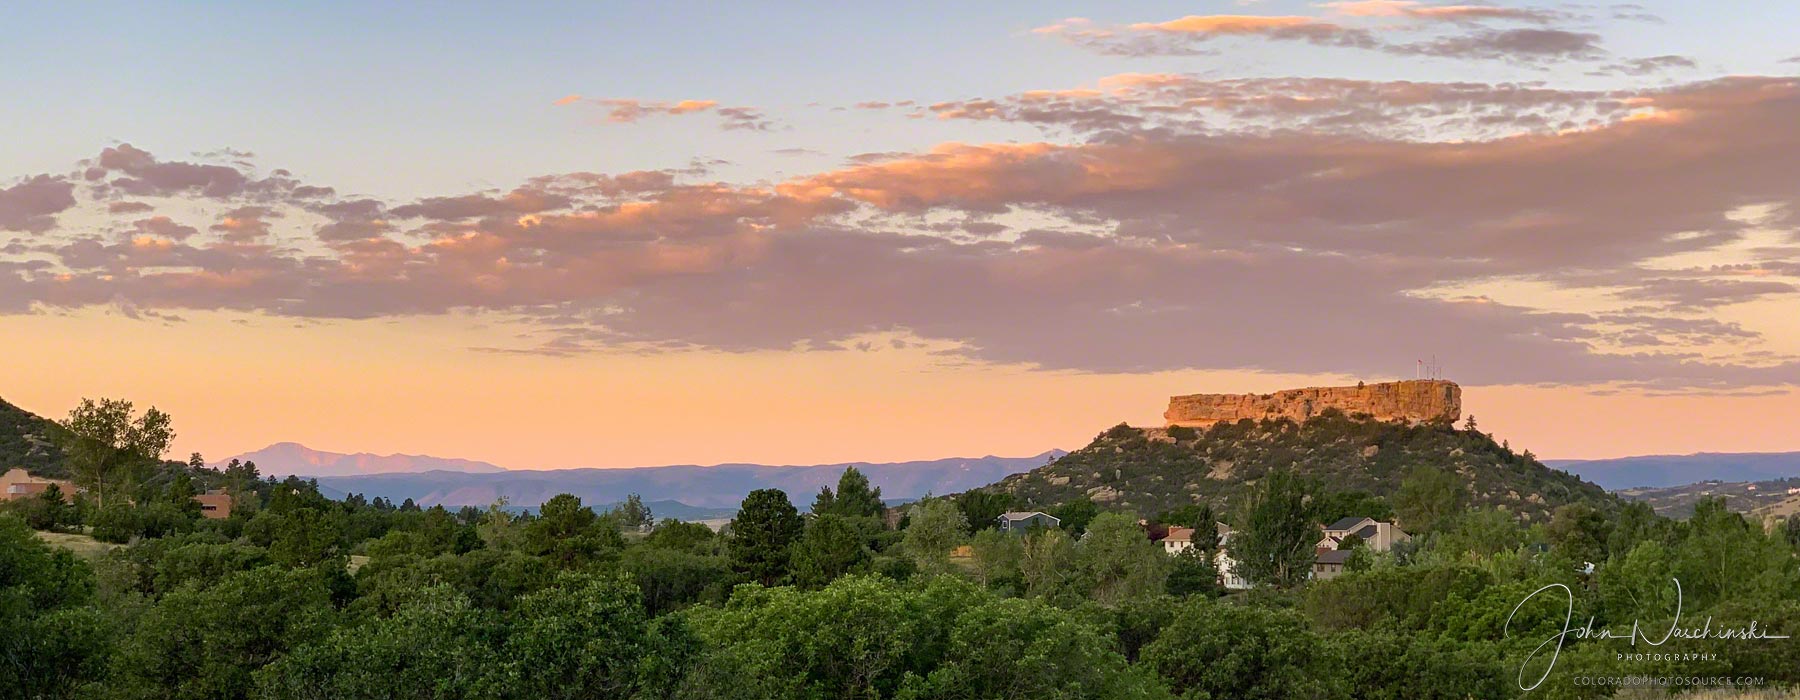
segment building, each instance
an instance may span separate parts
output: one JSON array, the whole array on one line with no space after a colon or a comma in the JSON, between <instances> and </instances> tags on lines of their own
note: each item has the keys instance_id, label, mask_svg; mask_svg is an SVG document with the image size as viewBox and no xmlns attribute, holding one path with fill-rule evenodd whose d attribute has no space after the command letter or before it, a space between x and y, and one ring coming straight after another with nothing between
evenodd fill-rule
<instances>
[{"instance_id":1,"label":"building","mask_svg":"<svg viewBox=\"0 0 1800 700\"><path fill-rule=\"evenodd\" d=\"M1250 582L1239 572L1237 563L1229 555L1229 542L1235 532L1229 527L1220 522L1219 526L1221 550L1215 555L1215 565L1219 572L1221 583L1226 590L1248 590L1251 586Z\"/></svg>"},{"instance_id":2,"label":"building","mask_svg":"<svg viewBox=\"0 0 1800 700\"><path fill-rule=\"evenodd\" d=\"M1017 534L1022 534L1034 528L1050 529L1060 527L1060 519L1042 512L1007 512L1000 515L996 520L999 529L1003 532Z\"/></svg>"},{"instance_id":3,"label":"building","mask_svg":"<svg viewBox=\"0 0 1800 700\"><path fill-rule=\"evenodd\" d=\"M1392 523L1378 521L1364 517L1347 517L1323 527L1323 538L1316 544L1317 549L1326 551L1337 550L1343 541L1351 535L1355 535L1374 551L1389 551L1396 543L1409 541L1412 537Z\"/></svg>"},{"instance_id":4,"label":"building","mask_svg":"<svg viewBox=\"0 0 1800 700\"><path fill-rule=\"evenodd\" d=\"M1184 527L1171 527L1166 536L1156 541L1164 550L1167 554L1176 555L1193 547L1193 529ZM1222 544L1227 534L1231 532L1231 528L1223 523L1216 523L1217 532L1219 540Z\"/></svg>"},{"instance_id":5,"label":"building","mask_svg":"<svg viewBox=\"0 0 1800 700\"><path fill-rule=\"evenodd\" d=\"M202 517L214 519L227 519L231 514L233 499L225 490L210 490L203 494L196 495L192 499L200 504Z\"/></svg>"},{"instance_id":6,"label":"building","mask_svg":"<svg viewBox=\"0 0 1800 700\"><path fill-rule=\"evenodd\" d=\"M1311 577L1316 580L1324 580L1333 578L1343 573L1344 568L1353 552L1349 550L1331 550L1317 553Z\"/></svg>"},{"instance_id":7,"label":"building","mask_svg":"<svg viewBox=\"0 0 1800 700\"><path fill-rule=\"evenodd\" d=\"M0 475L0 500L13 500L34 497L42 493L52 485L56 485L62 493L65 501L72 503L78 489L72 482L61 480L33 477L24 468L14 468Z\"/></svg>"},{"instance_id":8,"label":"building","mask_svg":"<svg viewBox=\"0 0 1800 700\"><path fill-rule=\"evenodd\" d=\"M1219 573L1221 583L1227 590L1247 590L1251 585L1236 570L1238 564L1229 556L1226 546L1234 530L1224 523L1215 523L1216 530L1220 546L1214 555L1214 564ZM1193 548L1193 528L1175 527L1169 530L1166 536L1156 541L1168 555L1174 556Z\"/></svg>"},{"instance_id":9,"label":"building","mask_svg":"<svg viewBox=\"0 0 1800 700\"><path fill-rule=\"evenodd\" d=\"M1412 537L1392 523L1379 521L1364 517L1347 517L1323 527L1321 540L1315 546L1316 555L1311 578L1321 580L1330 579L1342 574L1352 552L1343 548L1344 542L1353 536L1361 541L1370 551L1383 552L1388 551L1397 543L1409 541Z\"/></svg>"}]
</instances>

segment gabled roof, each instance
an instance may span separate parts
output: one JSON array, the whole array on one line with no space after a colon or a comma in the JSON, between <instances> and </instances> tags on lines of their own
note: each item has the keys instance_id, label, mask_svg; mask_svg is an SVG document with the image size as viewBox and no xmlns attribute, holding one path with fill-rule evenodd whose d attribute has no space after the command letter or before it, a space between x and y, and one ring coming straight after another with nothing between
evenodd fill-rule
<instances>
[{"instance_id":1,"label":"gabled roof","mask_svg":"<svg viewBox=\"0 0 1800 700\"><path fill-rule=\"evenodd\" d=\"M1365 517L1354 517L1346 517L1334 522L1326 527L1325 530L1336 531L1347 530L1363 522L1372 519Z\"/></svg>"},{"instance_id":2,"label":"gabled roof","mask_svg":"<svg viewBox=\"0 0 1800 700\"><path fill-rule=\"evenodd\" d=\"M1316 557L1316 563L1321 564L1342 564L1346 563L1353 551L1345 550L1333 550L1324 552L1318 553Z\"/></svg>"},{"instance_id":3,"label":"gabled roof","mask_svg":"<svg viewBox=\"0 0 1800 700\"><path fill-rule=\"evenodd\" d=\"M1060 522L1060 519L1043 512L1022 512L1011 511L1001 514L998 518L1011 521L1024 520L1029 519L1035 516L1042 516Z\"/></svg>"},{"instance_id":4,"label":"gabled roof","mask_svg":"<svg viewBox=\"0 0 1800 700\"><path fill-rule=\"evenodd\" d=\"M1170 528L1165 537L1156 541L1160 542L1167 541L1188 542L1192 541L1194 531L1192 528L1178 527Z\"/></svg>"}]
</instances>

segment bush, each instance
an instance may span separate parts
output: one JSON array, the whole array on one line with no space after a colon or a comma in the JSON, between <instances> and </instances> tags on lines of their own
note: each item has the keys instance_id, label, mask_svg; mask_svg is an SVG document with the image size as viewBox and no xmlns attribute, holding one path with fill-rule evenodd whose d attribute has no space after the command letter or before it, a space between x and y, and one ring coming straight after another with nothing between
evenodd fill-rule
<instances>
[{"instance_id":1,"label":"bush","mask_svg":"<svg viewBox=\"0 0 1800 700\"><path fill-rule=\"evenodd\" d=\"M111 504L97 510L91 518L92 536L99 541L111 543L126 543L139 531L137 512L132 507L122 504Z\"/></svg>"}]
</instances>

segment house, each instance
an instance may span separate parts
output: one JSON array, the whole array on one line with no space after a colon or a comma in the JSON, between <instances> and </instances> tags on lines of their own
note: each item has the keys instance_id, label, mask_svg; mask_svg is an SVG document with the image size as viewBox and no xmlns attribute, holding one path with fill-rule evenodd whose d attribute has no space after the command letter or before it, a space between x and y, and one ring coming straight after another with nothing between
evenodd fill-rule
<instances>
[{"instance_id":1,"label":"house","mask_svg":"<svg viewBox=\"0 0 1800 700\"><path fill-rule=\"evenodd\" d=\"M1333 578L1341 574L1352 553L1352 550L1332 550L1318 553L1313 567L1312 578L1316 580L1324 580Z\"/></svg>"},{"instance_id":2,"label":"house","mask_svg":"<svg viewBox=\"0 0 1800 700\"><path fill-rule=\"evenodd\" d=\"M1379 521L1365 517L1346 517L1323 527L1322 539L1315 544L1316 555L1311 578L1321 580L1333 578L1343 573L1352 551L1343 548L1343 543L1352 536L1362 541L1368 549L1379 552L1388 551L1397 543L1409 541L1412 537L1392 523Z\"/></svg>"},{"instance_id":3,"label":"house","mask_svg":"<svg viewBox=\"0 0 1800 700\"><path fill-rule=\"evenodd\" d=\"M1252 587L1250 583L1238 570L1238 565L1229 555L1229 543L1234 533L1230 527L1220 522L1218 526L1220 535L1220 550L1215 556L1215 565L1219 572L1221 583L1226 590L1247 590Z\"/></svg>"},{"instance_id":4,"label":"house","mask_svg":"<svg viewBox=\"0 0 1800 700\"><path fill-rule=\"evenodd\" d=\"M210 490L203 494L195 495L192 499L200 504L202 517L214 519L228 519L231 514L233 499L225 490Z\"/></svg>"},{"instance_id":5,"label":"house","mask_svg":"<svg viewBox=\"0 0 1800 700\"><path fill-rule=\"evenodd\" d=\"M1184 527L1171 527L1166 536L1155 541L1170 555L1176 555L1193 547L1193 529ZM1231 528L1223 523L1216 523L1217 533L1221 543L1227 534L1231 532Z\"/></svg>"},{"instance_id":6,"label":"house","mask_svg":"<svg viewBox=\"0 0 1800 700\"><path fill-rule=\"evenodd\" d=\"M1351 535L1355 535L1374 551L1388 551L1397 543L1411 540L1411 536L1391 523L1378 521L1365 517L1346 517L1323 527L1323 537L1316 545L1316 549L1323 551L1336 551L1343 541Z\"/></svg>"},{"instance_id":7,"label":"house","mask_svg":"<svg viewBox=\"0 0 1800 700\"><path fill-rule=\"evenodd\" d=\"M34 497L42 493L52 485L56 485L62 493L65 501L73 502L77 489L76 485L68 481L33 477L24 468L14 468L0 475L0 500L13 500Z\"/></svg>"},{"instance_id":8,"label":"house","mask_svg":"<svg viewBox=\"0 0 1800 700\"><path fill-rule=\"evenodd\" d=\"M1034 528L1050 529L1059 527L1060 519L1042 512L1004 512L996 520L1000 531L1015 534L1022 534Z\"/></svg>"}]
</instances>

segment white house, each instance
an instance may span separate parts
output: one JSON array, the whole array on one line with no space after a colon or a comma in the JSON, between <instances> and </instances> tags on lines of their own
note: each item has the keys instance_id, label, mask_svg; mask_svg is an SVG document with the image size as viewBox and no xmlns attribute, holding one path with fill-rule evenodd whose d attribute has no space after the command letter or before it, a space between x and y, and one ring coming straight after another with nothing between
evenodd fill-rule
<instances>
[{"instance_id":1,"label":"white house","mask_svg":"<svg viewBox=\"0 0 1800 700\"><path fill-rule=\"evenodd\" d=\"M1221 581L1225 588L1232 590L1244 590L1250 587L1249 583L1235 572L1236 564L1226 553L1225 545L1234 531L1225 523L1216 523L1220 546L1214 557L1214 563L1219 572ZM1168 555L1175 556L1193 547L1193 528L1176 527L1170 529L1166 536L1156 541Z\"/></svg>"}]
</instances>

